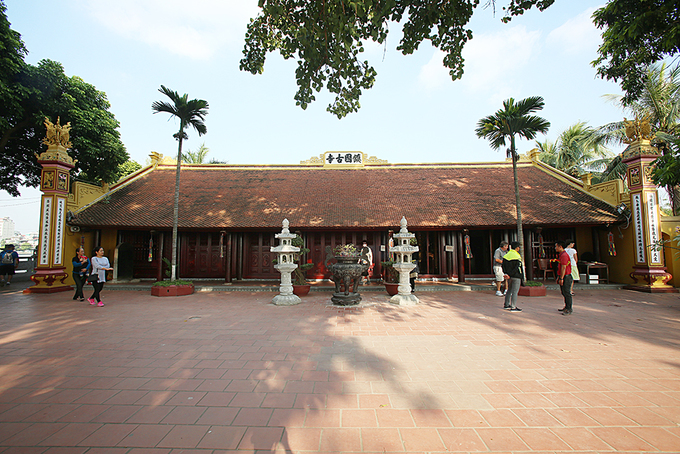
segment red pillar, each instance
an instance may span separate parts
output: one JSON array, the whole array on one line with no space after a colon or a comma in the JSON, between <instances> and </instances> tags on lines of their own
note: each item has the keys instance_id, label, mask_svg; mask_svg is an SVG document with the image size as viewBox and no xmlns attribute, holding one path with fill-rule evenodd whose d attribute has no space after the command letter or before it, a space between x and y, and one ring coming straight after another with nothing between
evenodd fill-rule
<instances>
[{"instance_id":1,"label":"red pillar","mask_svg":"<svg viewBox=\"0 0 680 454\"><path fill-rule=\"evenodd\" d=\"M47 134L43 142L48 146L47 150L38 156L38 161L42 166L40 189L43 193L41 203L39 246L35 272L30 279L36 284L24 290L24 293L51 293L71 290L71 286L63 282L69 276L65 269L69 261L68 252L64 251L67 205L70 180L69 172L74 166L74 160L68 155L67 150L71 145L69 140L70 124L60 125L58 119L56 125L46 118Z\"/></svg>"}]
</instances>

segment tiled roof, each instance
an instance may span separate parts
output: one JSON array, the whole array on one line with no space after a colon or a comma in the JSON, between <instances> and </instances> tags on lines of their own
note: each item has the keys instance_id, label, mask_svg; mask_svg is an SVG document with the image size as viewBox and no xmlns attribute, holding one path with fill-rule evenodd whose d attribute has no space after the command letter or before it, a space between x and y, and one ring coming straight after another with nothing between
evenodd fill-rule
<instances>
[{"instance_id":1,"label":"tiled roof","mask_svg":"<svg viewBox=\"0 0 680 454\"><path fill-rule=\"evenodd\" d=\"M294 228L384 228L397 226L402 216L406 216L410 228L473 227L514 226L516 219L512 165L500 163L496 165L380 166L352 169L329 169L301 166L278 167L268 166L183 166L181 173L179 229L235 229L280 228L285 217ZM92 227L169 228L172 224L175 166L160 165L76 214L73 224ZM523 221L525 225L589 225L613 222L617 217L613 207L532 164L518 165Z\"/></svg>"}]
</instances>

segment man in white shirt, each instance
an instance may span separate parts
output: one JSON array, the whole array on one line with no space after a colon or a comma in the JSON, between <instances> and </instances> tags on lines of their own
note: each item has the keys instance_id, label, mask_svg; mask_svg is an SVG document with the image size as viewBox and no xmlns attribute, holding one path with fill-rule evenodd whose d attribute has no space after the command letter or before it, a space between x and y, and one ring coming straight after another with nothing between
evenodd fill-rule
<instances>
[{"instance_id":1,"label":"man in white shirt","mask_svg":"<svg viewBox=\"0 0 680 454\"><path fill-rule=\"evenodd\" d=\"M509 245L507 241L501 241L499 248L495 250L493 258L493 270L495 277L497 290L496 292L496 296L504 296L505 292L507 292L508 285L507 284L502 267L504 255L508 252ZM501 289L505 281L505 290L503 293Z\"/></svg>"}]
</instances>

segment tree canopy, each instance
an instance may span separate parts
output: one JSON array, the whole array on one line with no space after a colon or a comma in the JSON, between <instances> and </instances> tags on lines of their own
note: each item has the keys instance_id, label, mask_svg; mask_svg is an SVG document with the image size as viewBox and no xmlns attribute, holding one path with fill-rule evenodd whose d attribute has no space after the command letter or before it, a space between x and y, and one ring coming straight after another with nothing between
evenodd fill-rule
<instances>
[{"instance_id":1,"label":"tree canopy","mask_svg":"<svg viewBox=\"0 0 680 454\"><path fill-rule=\"evenodd\" d=\"M367 60L359 59L367 40L383 44L392 24L403 21L403 36L396 48L405 55L412 54L425 39L446 54L443 61L454 81L463 76L464 60L461 55L465 43L473 37L472 31L467 27L475 8L479 6L479 0L334 0L316 1L292 0L259 0L260 14L248 26L240 69L256 74L263 73L267 54L278 50L285 59L295 58L298 64L296 75L298 90L294 97L296 104L304 109L316 99L314 93L325 88L336 96L326 110L340 118L359 109L362 90L370 89L374 84L377 73ZM535 6L541 11L552 4L555 0L508 0L508 4L502 8L504 13L501 20L505 22ZM495 7L495 0L489 0L483 4Z\"/></svg>"},{"instance_id":2,"label":"tree canopy","mask_svg":"<svg viewBox=\"0 0 680 454\"><path fill-rule=\"evenodd\" d=\"M556 142L552 143L548 141L536 143L540 151L539 159L544 162L564 172L576 177L584 173L594 172L599 174L607 168L613 157L605 145L607 138L600 130L588 126L586 122L579 121L568 128L559 135Z\"/></svg>"},{"instance_id":3,"label":"tree canopy","mask_svg":"<svg viewBox=\"0 0 680 454\"><path fill-rule=\"evenodd\" d=\"M127 161L129 156L120 140L119 123L109 110L110 106L105 94L76 76L68 77L60 63L45 59L34 66L23 61L27 52L19 34L10 28L10 24L6 16L4 4L0 0L0 166L11 171L0 173L0 188L15 196L19 195L18 186L38 186L41 168L34 155L46 150L41 142L45 135L44 118L48 117L54 123L59 116L61 124L72 122L71 134L72 148L68 151L70 156L76 160L75 175L82 173L95 182L114 182L119 174L119 166Z\"/></svg>"},{"instance_id":4,"label":"tree canopy","mask_svg":"<svg viewBox=\"0 0 680 454\"><path fill-rule=\"evenodd\" d=\"M599 56L593 63L601 77L619 82L626 94L623 100L626 104L636 100L642 93L644 88L645 72L648 65L678 54L680 50L680 9L677 0L611 0L604 6L593 13L594 24L603 31L603 42L598 50Z\"/></svg>"}]
</instances>

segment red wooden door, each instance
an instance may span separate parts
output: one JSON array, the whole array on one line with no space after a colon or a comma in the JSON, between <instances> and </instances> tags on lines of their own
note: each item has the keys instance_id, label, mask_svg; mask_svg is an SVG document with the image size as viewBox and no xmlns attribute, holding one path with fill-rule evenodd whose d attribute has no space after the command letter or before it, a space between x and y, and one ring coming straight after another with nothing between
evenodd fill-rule
<instances>
[{"instance_id":1,"label":"red wooden door","mask_svg":"<svg viewBox=\"0 0 680 454\"><path fill-rule=\"evenodd\" d=\"M182 234L181 248L180 277L185 278L210 278L221 279L225 278L226 248L225 244L220 245L220 233L210 232L194 232Z\"/></svg>"},{"instance_id":2,"label":"red wooden door","mask_svg":"<svg viewBox=\"0 0 680 454\"><path fill-rule=\"evenodd\" d=\"M245 236L245 255L246 263L244 269L244 278L249 279L275 279L280 278L280 274L274 267L273 259L276 259L276 253L271 253L270 248L278 244L274 237L274 233L262 232L264 233L252 233Z\"/></svg>"}]
</instances>

